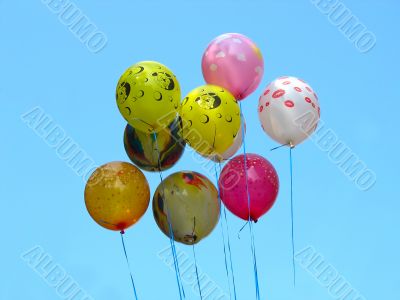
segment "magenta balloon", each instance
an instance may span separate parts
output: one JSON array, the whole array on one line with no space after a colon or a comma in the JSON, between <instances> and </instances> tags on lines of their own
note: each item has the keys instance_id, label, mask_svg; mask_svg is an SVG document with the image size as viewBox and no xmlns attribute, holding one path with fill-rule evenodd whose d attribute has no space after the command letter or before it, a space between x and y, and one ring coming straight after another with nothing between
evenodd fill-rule
<instances>
[{"instance_id":1,"label":"magenta balloon","mask_svg":"<svg viewBox=\"0 0 400 300\"><path fill-rule=\"evenodd\" d=\"M272 207L278 194L279 186L279 179L276 170L270 162L260 155L247 153L246 156L246 163L248 190L250 197L250 219L255 222ZM220 196L222 201L228 209L230 211L237 216L245 220L249 219L248 197L246 187L246 181L244 156L243 154L235 157L225 165L220 175L218 183L220 191Z\"/></svg>"},{"instance_id":2,"label":"magenta balloon","mask_svg":"<svg viewBox=\"0 0 400 300\"><path fill-rule=\"evenodd\" d=\"M202 69L204 78L207 83L224 87L232 93L237 100L242 100L254 91L258 86L262 78L264 70L264 64L262 54L258 47L247 37L243 35L235 33L228 33L219 36L210 43L205 52L202 59Z\"/></svg>"}]
</instances>

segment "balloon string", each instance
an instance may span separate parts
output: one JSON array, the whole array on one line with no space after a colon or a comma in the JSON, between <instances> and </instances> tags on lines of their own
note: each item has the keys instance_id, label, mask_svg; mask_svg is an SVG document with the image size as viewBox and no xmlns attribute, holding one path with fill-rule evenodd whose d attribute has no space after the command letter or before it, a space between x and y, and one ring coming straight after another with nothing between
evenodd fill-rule
<instances>
[{"instance_id":1,"label":"balloon string","mask_svg":"<svg viewBox=\"0 0 400 300\"><path fill-rule=\"evenodd\" d=\"M227 230L227 241L230 264L230 267L232 276L233 288L234 294L234 298L235 300L237 299L236 292L235 278L234 274L233 265L232 255L230 243L229 234L229 229L227 219L227 215L225 205L223 209L224 210L224 214L225 222Z\"/></svg>"},{"instance_id":2,"label":"balloon string","mask_svg":"<svg viewBox=\"0 0 400 300\"><path fill-rule=\"evenodd\" d=\"M224 219L227 232L227 243L228 251L226 250L226 246L224 230L223 222L221 220L221 229L223 241L224 258L225 262L225 269L228 281L228 287L230 296L230 300L232 298L231 291L229 274L227 262L228 261L227 256L227 251L229 255L230 267L230 269L232 277L232 281L234 297L235 300L237 299L236 293L235 278L233 268L232 256L230 244L229 232L229 228L227 219L226 208L221 202L220 191L218 181L219 176L218 175L217 166L215 163L214 167L215 171L215 175L217 183L218 196L220 207L220 219L221 217L221 212L223 209L224 215ZM221 173L221 165L219 162L219 173Z\"/></svg>"},{"instance_id":3,"label":"balloon string","mask_svg":"<svg viewBox=\"0 0 400 300\"><path fill-rule=\"evenodd\" d=\"M291 146L289 151L290 159L290 188L291 208L291 232L292 252L292 258L293 276L293 280L294 288L296 285L296 277L295 258L295 251L294 232L294 216L293 197L293 165L292 152L292 148Z\"/></svg>"},{"instance_id":4,"label":"balloon string","mask_svg":"<svg viewBox=\"0 0 400 300\"><path fill-rule=\"evenodd\" d=\"M200 298L201 300L203 299L202 294L200 282L199 276L198 272L197 261L195 250L195 244L192 245L193 254L195 265L195 270L197 281L197 283L199 291ZM196 223L195 216L193 222L193 227L192 236L195 236L195 231Z\"/></svg>"},{"instance_id":5,"label":"balloon string","mask_svg":"<svg viewBox=\"0 0 400 300\"><path fill-rule=\"evenodd\" d=\"M292 150L294 146L292 142L289 142L289 143L281 145L277 147L271 149L271 151L278 149L285 146L289 146L290 170L290 195L291 217L291 234L292 256L292 262L293 278L293 282L294 288L296 285L296 277L295 256L295 252L294 231L294 214L293 193L293 167Z\"/></svg>"},{"instance_id":6,"label":"balloon string","mask_svg":"<svg viewBox=\"0 0 400 300\"><path fill-rule=\"evenodd\" d=\"M203 299L202 294L200 282L198 271L196 255L195 249L195 245L193 244L192 246L193 254L195 265L195 269L197 281L198 288L199 290L200 298L201 300Z\"/></svg>"},{"instance_id":7,"label":"balloon string","mask_svg":"<svg viewBox=\"0 0 400 300\"><path fill-rule=\"evenodd\" d=\"M138 300L138 298L135 286L131 269L129 261L127 254L127 253L124 240L124 231L121 231L121 239L124 252L128 268L130 273L130 277L134 293L135 299Z\"/></svg>"},{"instance_id":8,"label":"balloon string","mask_svg":"<svg viewBox=\"0 0 400 300\"><path fill-rule=\"evenodd\" d=\"M285 146L289 146L292 144L290 143L286 143L288 144L283 144L279 146L275 147L271 149L269 150L272 151L276 150Z\"/></svg>"},{"instance_id":9,"label":"balloon string","mask_svg":"<svg viewBox=\"0 0 400 300\"><path fill-rule=\"evenodd\" d=\"M253 224L254 223L250 222L249 225L251 236L251 243L253 258L253 267L255 276L256 294L256 299L259 300L260 300L260 295L259 284L258 275L257 262L256 253L254 236L253 229Z\"/></svg>"},{"instance_id":10,"label":"balloon string","mask_svg":"<svg viewBox=\"0 0 400 300\"><path fill-rule=\"evenodd\" d=\"M173 255L175 273L179 292L180 298L181 300L186 298L185 297L185 293L181 279L181 276L179 266L178 256L177 256L172 225L170 220L170 216L168 206L165 195L165 188L161 166L160 153L159 149L157 136L155 132L153 132L153 136L155 141L155 144L158 155L158 161L159 175L162 187L163 198L165 202L165 205L167 213L167 218L169 230L171 250Z\"/></svg>"},{"instance_id":11,"label":"balloon string","mask_svg":"<svg viewBox=\"0 0 400 300\"><path fill-rule=\"evenodd\" d=\"M257 265L255 245L254 239L253 226L251 216L251 205L249 188L248 184L247 163L246 150L245 133L246 135L245 129L243 113L242 106L241 102L239 102L241 114L242 130L243 142L244 164L244 172L245 176L246 188L248 204L248 217L249 227L251 242L251 247L253 262L253 267L255 283L256 295L256 300L260 300L260 296L259 285Z\"/></svg>"},{"instance_id":12,"label":"balloon string","mask_svg":"<svg viewBox=\"0 0 400 300\"><path fill-rule=\"evenodd\" d=\"M225 270L228 282L228 287L230 298L231 300L232 296L231 295L230 280L228 268L227 255L226 246L224 230L222 220L221 223L221 229L223 245L224 257ZM220 220L221 218L221 206L220 207ZM221 201L218 202L220 202L220 206L221 205Z\"/></svg>"},{"instance_id":13,"label":"balloon string","mask_svg":"<svg viewBox=\"0 0 400 300\"><path fill-rule=\"evenodd\" d=\"M238 239L240 239L240 235L243 230L249 223L248 220L241 228L238 233Z\"/></svg>"},{"instance_id":14,"label":"balloon string","mask_svg":"<svg viewBox=\"0 0 400 300\"><path fill-rule=\"evenodd\" d=\"M182 282L181 281L181 277L179 267L179 263L175 245L174 239L173 237L171 238L170 239L171 248L172 252L174 261L174 265L177 283L180 296L180 300L185 299L185 294ZM169 230L170 236L173 236L173 232L171 224L169 224ZM167 213L167 218L169 218L169 213Z\"/></svg>"}]
</instances>

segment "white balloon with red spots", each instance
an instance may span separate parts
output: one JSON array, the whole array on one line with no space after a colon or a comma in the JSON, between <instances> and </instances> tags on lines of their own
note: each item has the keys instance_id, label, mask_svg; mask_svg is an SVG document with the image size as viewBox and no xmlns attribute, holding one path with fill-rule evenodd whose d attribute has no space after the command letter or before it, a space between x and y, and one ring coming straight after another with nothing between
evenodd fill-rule
<instances>
[{"instance_id":1,"label":"white balloon with red spots","mask_svg":"<svg viewBox=\"0 0 400 300\"><path fill-rule=\"evenodd\" d=\"M302 80L295 77L284 76L277 79L270 83L265 89L263 93L259 98L258 109L259 118L263 129L272 139L283 145L287 144L294 146L299 144L309 137L316 129L320 116L320 108L317 96L309 84Z\"/></svg>"}]
</instances>

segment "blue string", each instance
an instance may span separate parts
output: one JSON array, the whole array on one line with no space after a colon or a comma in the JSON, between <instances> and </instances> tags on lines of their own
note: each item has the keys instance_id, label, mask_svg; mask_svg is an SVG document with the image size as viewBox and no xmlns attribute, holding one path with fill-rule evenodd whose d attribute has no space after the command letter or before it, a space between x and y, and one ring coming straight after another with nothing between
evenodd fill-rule
<instances>
[{"instance_id":1,"label":"blue string","mask_svg":"<svg viewBox=\"0 0 400 300\"><path fill-rule=\"evenodd\" d=\"M240 239L240 235L243 230L249 223L248 220L241 228L238 233L238 239Z\"/></svg>"},{"instance_id":2,"label":"blue string","mask_svg":"<svg viewBox=\"0 0 400 300\"><path fill-rule=\"evenodd\" d=\"M257 262L256 258L255 245L254 239L253 226L251 217L250 212L251 214L251 206L250 195L248 185L247 163L246 152L245 131L244 120L242 110L242 106L241 102L239 102L241 114L242 128L243 143L244 163L244 169L246 185L247 198L248 202L248 216L249 228L251 240L251 248L253 260L253 267L255 283L256 293L256 300L260 300L259 282L258 277Z\"/></svg>"},{"instance_id":3,"label":"blue string","mask_svg":"<svg viewBox=\"0 0 400 300\"><path fill-rule=\"evenodd\" d=\"M217 166L215 163L214 167L215 171L215 175L217 183L218 196L220 207L220 220L221 218L221 212L223 209L224 215L225 224L227 231L227 245L229 254L230 266L232 277L233 286L234 298L235 300L237 299L236 294L236 290L234 273L233 268L232 257L230 244L229 233L229 228L227 219L226 208L223 204L222 206L220 192L218 181L219 176L218 175ZM231 291L229 274L227 262L227 255L225 239L223 224L222 220L221 222L221 229L223 240L223 245L225 264L225 268L228 281L228 287L230 296L230 300L232 298ZM221 174L221 165L219 162L219 171Z\"/></svg>"},{"instance_id":4,"label":"blue string","mask_svg":"<svg viewBox=\"0 0 400 300\"><path fill-rule=\"evenodd\" d=\"M292 152L292 148L291 146L289 151L290 159L290 188L291 208L291 231L292 251L292 258L293 276L293 280L294 288L296 285L296 277L295 258L295 251L294 232L294 216L293 197L293 167Z\"/></svg>"},{"instance_id":5,"label":"blue string","mask_svg":"<svg viewBox=\"0 0 400 300\"><path fill-rule=\"evenodd\" d=\"M293 194L293 167L292 150L294 146L290 141L289 143L278 146L271 149L271 151L278 149L285 146L289 146L290 151L289 149L290 173L290 191L291 219L291 234L292 254L292 262L293 278L293 282L294 288L296 285L296 277L295 256L295 252L294 231L294 215Z\"/></svg>"},{"instance_id":6,"label":"blue string","mask_svg":"<svg viewBox=\"0 0 400 300\"><path fill-rule=\"evenodd\" d=\"M259 300L260 300L260 292L259 287L258 272L256 254L255 243L253 231L253 223L251 222L250 221L249 225L251 236L251 243L253 258L253 267L255 276L256 294L256 299Z\"/></svg>"},{"instance_id":7,"label":"blue string","mask_svg":"<svg viewBox=\"0 0 400 300\"><path fill-rule=\"evenodd\" d=\"M138 300L137 294L135 286L131 269L129 261L126 250L124 239L123 234L124 236L124 231L121 231L121 239L125 256L128 267L130 274L131 281L132 285L134 291L135 299Z\"/></svg>"},{"instance_id":8,"label":"blue string","mask_svg":"<svg viewBox=\"0 0 400 300\"><path fill-rule=\"evenodd\" d=\"M228 282L228 287L230 298L231 300L231 294L230 281L228 268L227 257L226 246L224 230L222 220L221 222L221 230L223 243L224 259L225 269ZM222 208L221 206L221 202L219 199L220 207L220 220L221 218L221 212Z\"/></svg>"},{"instance_id":9,"label":"blue string","mask_svg":"<svg viewBox=\"0 0 400 300\"><path fill-rule=\"evenodd\" d=\"M282 147L292 145L289 143L285 144L283 144L279 146L275 147L269 150L272 151L282 148Z\"/></svg>"},{"instance_id":10,"label":"blue string","mask_svg":"<svg viewBox=\"0 0 400 300\"><path fill-rule=\"evenodd\" d=\"M235 277L234 275L232 255L230 243L229 234L229 229L227 219L226 209L224 205L224 216L227 229L227 241L229 256L230 262L230 266L232 277L234 294L234 298L235 300L237 299L236 292Z\"/></svg>"},{"instance_id":11,"label":"blue string","mask_svg":"<svg viewBox=\"0 0 400 300\"><path fill-rule=\"evenodd\" d=\"M227 257L225 238L225 236L222 221L221 222L221 228L223 244L224 258L225 269L228 282L228 287L230 298L231 300L231 294L230 281L228 268ZM220 220L221 218L221 210L220 212Z\"/></svg>"},{"instance_id":12,"label":"blue string","mask_svg":"<svg viewBox=\"0 0 400 300\"><path fill-rule=\"evenodd\" d=\"M198 287L199 291L200 297L201 300L203 299L202 294L200 283L199 275L198 273L197 262L195 250L195 245L193 244L192 246L194 259L195 263L195 269L197 280Z\"/></svg>"},{"instance_id":13,"label":"blue string","mask_svg":"<svg viewBox=\"0 0 400 300\"><path fill-rule=\"evenodd\" d=\"M174 242L173 232L172 227L169 221L169 227L170 241L171 249L173 256L175 272L179 292L181 300L185 298L184 289L183 291L183 286L180 279L181 278L180 274L179 269L178 259ZM169 219L169 214L167 211L167 219Z\"/></svg>"},{"instance_id":14,"label":"blue string","mask_svg":"<svg viewBox=\"0 0 400 300\"><path fill-rule=\"evenodd\" d=\"M167 213L167 220L168 222L170 239L171 249L173 256L175 272L178 287L180 298L181 300L186 298L185 297L185 293L183 285L181 281L181 276L179 267L178 256L177 256L172 225L170 221L170 216L167 202L165 196L165 187L163 179L162 171L161 167L160 154L158 143L157 136L155 132L153 132L153 136L155 141L156 148L158 155L158 159L159 175L162 186L162 189L163 197L165 201L165 205Z\"/></svg>"}]
</instances>

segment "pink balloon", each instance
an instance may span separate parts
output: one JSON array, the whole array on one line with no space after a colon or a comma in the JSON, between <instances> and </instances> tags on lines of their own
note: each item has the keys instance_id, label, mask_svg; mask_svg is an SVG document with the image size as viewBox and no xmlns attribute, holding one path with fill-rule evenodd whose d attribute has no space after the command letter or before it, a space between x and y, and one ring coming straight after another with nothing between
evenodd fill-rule
<instances>
[{"instance_id":1,"label":"pink balloon","mask_svg":"<svg viewBox=\"0 0 400 300\"><path fill-rule=\"evenodd\" d=\"M205 80L208 84L212 84L224 87L234 95L237 100L242 100L254 91L258 86L262 78L264 70L264 64L261 52L257 46L247 37L243 35L235 33L228 33L219 36L210 43L205 52L202 59L202 69Z\"/></svg>"},{"instance_id":2,"label":"pink balloon","mask_svg":"<svg viewBox=\"0 0 400 300\"><path fill-rule=\"evenodd\" d=\"M250 219L255 222L271 208L275 202L279 189L279 179L276 170L270 162L260 155L247 153L246 156L246 163L248 190L250 197ZM221 173L218 183L220 191L220 198L227 208L235 215L242 219L249 220L248 196L246 186L246 180L244 158L243 154L235 157L225 165Z\"/></svg>"}]
</instances>

